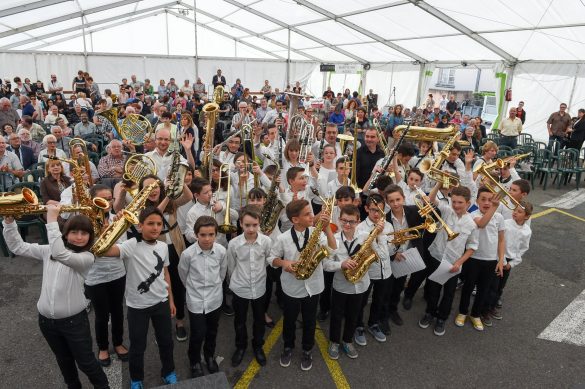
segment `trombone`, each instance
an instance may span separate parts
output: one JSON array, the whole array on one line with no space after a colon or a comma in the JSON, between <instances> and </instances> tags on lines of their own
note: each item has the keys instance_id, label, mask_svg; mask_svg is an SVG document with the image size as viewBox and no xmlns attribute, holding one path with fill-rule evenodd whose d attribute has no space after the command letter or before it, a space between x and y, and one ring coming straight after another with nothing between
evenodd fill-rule
<instances>
[{"instance_id":1,"label":"trombone","mask_svg":"<svg viewBox=\"0 0 585 389\"><path fill-rule=\"evenodd\" d=\"M354 190L356 195L362 192L362 189L358 187L357 180L357 155L358 123L358 119L356 114L352 147L352 151L351 174L351 179L349 184Z\"/></svg>"},{"instance_id":2,"label":"trombone","mask_svg":"<svg viewBox=\"0 0 585 389\"><path fill-rule=\"evenodd\" d=\"M225 163L220 166L218 185L218 192L221 188L221 182L223 177L224 177L223 173L225 170L227 177L227 194L224 219L222 224L218 228L218 232L225 234L232 234L236 232L237 228L232 225L230 208L231 204L231 175L229 171L229 164L225 164Z\"/></svg>"},{"instance_id":3,"label":"trombone","mask_svg":"<svg viewBox=\"0 0 585 389\"><path fill-rule=\"evenodd\" d=\"M256 121L255 117L253 120L247 123L242 125L241 129L241 133L244 156L246 167L248 164L248 154L246 150L246 142L248 142L250 147L252 166L254 162L257 162L256 157L254 141L254 130L251 124ZM260 183L258 175L252 171L254 178L254 188L258 188L260 185ZM247 187L246 190L247 193Z\"/></svg>"},{"instance_id":4,"label":"trombone","mask_svg":"<svg viewBox=\"0 0 585 389\"><path fill-rule=\"evenodd\" d=\"M491 192L497 195L502 194L500 201L504 206L511 210L513 210L519 207L524 208L515 198L510 195L502 184L495 178L491 175L491 171L495 169L501 169L507 164L503 159L498 159L489 164L483 164L474 169L473 173L478 173L482 175L481 183Z\"/></svg>"}]
</instances>

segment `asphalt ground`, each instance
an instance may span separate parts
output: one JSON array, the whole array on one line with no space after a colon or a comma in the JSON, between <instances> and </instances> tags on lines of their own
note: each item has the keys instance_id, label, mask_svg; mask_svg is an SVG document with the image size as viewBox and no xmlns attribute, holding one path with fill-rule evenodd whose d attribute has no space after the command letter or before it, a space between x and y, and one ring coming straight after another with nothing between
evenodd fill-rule
<instances>
[{"instance_id":1,"label":"asphalt ground","mask_svg":"<svg viewBox=\"0 0 585 389\"><path fill-rule=\"evenodd\" d=\"M531 246L522 264L513 271L504 294L503 319L481 333L474 330L468 322L463 328L455 327L451 317L446 326L446 334L442 337L435 336L430 328L423 330L416 325L425 310L421 291L415 296L413 308L409 311L399 310L405 322L400 328L392 324L392 334L386 343L378 343L367 334L367 347L358 347L359 357L353 361L342 354L337 362L329 361L317 346L327 347L328 321L321 323L317 333L317 345L313 353L313 369L308 372L300 371L300 344L296 348L291 366L285 370L278 364L282 345L278 327L266 333L269 364L261 369L254 363L250 347L242 364L237 368L232 368L229 363L234 347L233 317L221 316L216 354L224 359L219 368L226 374L231 385L255 388L331 388L335 387L374 388L398 387L439 388L458 386L485 388L576 388L585 386L585 348L536 338L584 289L585 205L581 204L572 209L560 210L576 217L557 211L550 211L533 220ZM20 257L0 259L0 388L59 388L64 387L56 362L38 328L36 306L41 284L42 265L40 261ZM160 364L152 328L145 358L146 387L160 385ZM180 380L189 378L187 343L175 342L175 365ZM116 362L107 371L113 387L129 387L128 364ZM529 198L536 206L535 213L547 210L539 205L574 188L535 190ZM275 320L280 320L280 310L272 303L271 312ZM91 387L84 375L80 374L85 387ZM576 317L581 322L585 334L585 317ZM458 292L453 307L458 303Z\"/></svg>"}]
</instances>

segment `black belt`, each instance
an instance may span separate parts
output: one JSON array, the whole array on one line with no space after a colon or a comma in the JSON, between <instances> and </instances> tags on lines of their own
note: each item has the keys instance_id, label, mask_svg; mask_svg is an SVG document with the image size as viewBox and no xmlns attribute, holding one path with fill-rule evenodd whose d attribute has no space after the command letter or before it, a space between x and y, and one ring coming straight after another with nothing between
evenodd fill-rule
<instances>
[{"instance_id":1,"label":"black belt","mask_svg":"<svg viewBox=\"0 0 585 389\"><path fill-rule=\"evenodd\" d=\"M502 137L509 138L517 138L518 136L519 135L513 136L502 135Z\"/></svg>"}]
</instances>

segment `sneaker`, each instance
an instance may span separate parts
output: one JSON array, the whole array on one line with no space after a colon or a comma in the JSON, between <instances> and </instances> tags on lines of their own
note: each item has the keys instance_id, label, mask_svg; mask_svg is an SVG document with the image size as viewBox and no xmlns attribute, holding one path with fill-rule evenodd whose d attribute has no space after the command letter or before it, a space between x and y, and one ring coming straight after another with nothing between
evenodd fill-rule
<instances>
[{"instance_id":1,"label":"sneaker","mask_svg":"<svg viewBox=\"0 0 585 389\"><path fill-rule=\"evenodd\" d=\"M477 292L477 286L475 286L472 292L472 296L476 296Z\"/></svg>"},{"instance_id":2,"label":"sneaker","mask_svg":"<svg viewBox=\"0 0 585 389\"><path fill-rule=\"evenodd\" d=\"M434 329L434 334L438 336L443 336L445 333L445 321L437 318Z\"/></svg>"},{"instance_id":3,"label":"sneaker","mask_svg":"<svg viewBox=\"0 0 585 389\"><path fill-rule=\"evenodd\" d=\"M143 383L143 381L131 381L131 384L130 389L142 389L144 388Z\"/></svg>"},{"instance_id":4,"label":"sneaker","mask_svg":"<svg viewBox=\"0 0 585 389\"><path fill-rule=\"evenodd\" d=\"M174 384L178 382L177 377L175 372L174 371L170 373L167 376L163 377L163 383L166 385L170 384Z\"/></svg>"},{"instance_id":5,"label":"sneaker","mask_svg":"<svg viewBox=\"0 0 585 389\"><path fill-rule=\"evenodd\" d=\"M458 314L455 319L455 325L459 327L463 327L465 323L466 319L467 316L463 314Z\"/></svg>"},{"instance_id":6,"label":"sneaker","mask_svg":"<svg viewBox=\"0 0 585 389\"><path fill-rule=\"evenodd\" d=\"M368 327L368 332L379 342L384 342L386 341L386 337L380 329L378 325L376 324Z\"/></svg>"},{"instance_id":7,"label":"sneaker","mask_svg":"<svg viewBox=\"0 0 585 389\"><path fill-rule=\"evenodd\" d=\"M280 364L282 367L286 367L290 366L291 361L292 357L292 349L290 348L285 348L281 354L280 359Z\"/></svg>"},{"instance_id":8,"label":"sneaker","mask_svg":"<svg viewBox=\"0 0 585 389\"><path fill-rule=\"evenodd\" d=\"M470 316L470 321L472 322L474 329L476 329L478 331L483 331L484 329L484 327L481 318L478 317L474 317Z\"/></svg>"},{"instance_id":9,"label":"sneaker","mask_svg":"<svg viewBox=\"0 0 585 389\"><path fill-rule=\"evenodd\" d=\"M301 363L301 368L303 371L307 371L311 369L312 367L312 353L309 351L303 351Z\"/></svg>"},{"instance_id":10,"label":"sneaker","mask_svg":"<svg viewBox=\"0 0 585 389\"><path fill-rule=\"evenodd\" d=\"M396 325L401 326L403 325L403 320L397 311L392 311L389 313L389 317Z\"/></svg>"},{"instance_id":11,"label":"sneaker","mask_svg":"<svg viewBox=\"0 0 585 389\"><path fill-rule=\"evenodd\" d=\"M494 319L498 320L502 320L502 314L500 309L499 308L495 308L490 311L490 316Z\"/></svg>"},{"instance_id":12,"label":"sneaker","mask_svg":"<svg viewBox=\"0 0 585 389\"><path fill-rule=\"evenodd\" d=\"M492 327L493 323L491 318L489 314L490 313L481 316L481 322L482 322L484 326L488 327Z\"/></svg>"},{"instance_id":13,"label":"sneaker","mask_svg":"<svg viewBox=\"0 0 585 389\"><path fill-rule=\"evenodd\" d=\"M503 306L502 300L500 299L497 300L496 308L501 309Z\"/></svg>"},{"instance_id":14,"label":"sneaker","mask_svg":"<svg viewBox=\"0 0 585 389\"><path fill-rule=\"evenodd\" d=\"M425 313L425 315L419 320L418 324L421 328L425 329L429 327L434 318L433 317L430 313Z\"/></svg>"},{"instance_id":15,"label":"sneaker","mask_svg":"<svg viewBox=\"0 0 585 389\"><path fill-rule=\"evenodd\" d=\"M328 349L328 354L331 359L336 360L339 358L339 344L334 342L330 342Z\"/></svg>"},{"instance_id":16,"label":"sneaker","mask_svg":"<svg viewBox=\"0 0 585 389\"><path fill-rule=\"evenodd\" d=\"M177 341L182 342L186 341L188 337L187 334L186 330L184 326L177 326L176 324L176 337Z\"/></svg>"},{"instance_id":17,"label":"sneaker","mask_svg":"<svg viewBox=\"0 0 585 389\"><path fill-rule=\"evenodd\" d=\"M365 335L364 328L362 327L357 327L354 334L354 339L355 343L361 346L365 346L367 345L367 341Z\"/></svg>"},{"instance_id":18,"label":"sneaker","mask_svg":"<svg viewBox=\"0 0 585 389\"><path fill-rule=\"evenodd\" d=\"M344 352L349 358L354 359L358 357L358 353L353 344L354 343L346 343L344 342L342 346Z\"/></svg>"}]
</instances>

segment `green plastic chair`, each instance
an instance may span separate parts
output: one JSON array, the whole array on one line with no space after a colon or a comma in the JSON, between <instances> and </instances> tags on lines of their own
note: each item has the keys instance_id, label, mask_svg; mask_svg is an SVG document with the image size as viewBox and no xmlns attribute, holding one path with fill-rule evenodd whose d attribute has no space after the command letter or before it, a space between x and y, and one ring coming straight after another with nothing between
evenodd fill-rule
<instances>
[{"instance_id":1,"label":"green plastic chair","mask_svg":"<svg viewBox=\"0 0 585 389\"><path fill-rule=\"evenodd\" d=\"M545 149L543 150L538 150L536 158L539 162L539 165L536 170L536 175L541 174L540 184L543 185L543 190L546 190L547 185L549 176L557 173L557 169L553 166L555 161L553 158L552 151Z\"/></svg>"}]
</instances>

